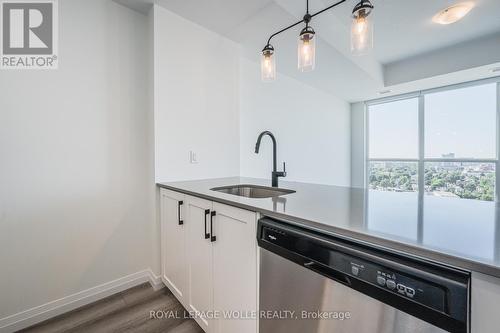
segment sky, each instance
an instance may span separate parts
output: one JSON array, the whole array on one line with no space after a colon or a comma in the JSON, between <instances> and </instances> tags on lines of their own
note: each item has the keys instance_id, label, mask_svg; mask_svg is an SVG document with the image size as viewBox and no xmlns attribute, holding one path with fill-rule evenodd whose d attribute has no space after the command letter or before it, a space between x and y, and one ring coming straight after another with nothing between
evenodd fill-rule
<instances>
[{"instance_id":1,"label":"sky","mask_svg":"<svg viewBox=\"0 0 500 333\"><path fill-rule=\"evenodd\" d=\"M425 95L425 158L441 158L443 154L454 153L456 158L496 158L496 83L452 90ZM369 146L370 158L418 158L418 98L382 104L369 106Z\"/></svg>"}]
</instances>

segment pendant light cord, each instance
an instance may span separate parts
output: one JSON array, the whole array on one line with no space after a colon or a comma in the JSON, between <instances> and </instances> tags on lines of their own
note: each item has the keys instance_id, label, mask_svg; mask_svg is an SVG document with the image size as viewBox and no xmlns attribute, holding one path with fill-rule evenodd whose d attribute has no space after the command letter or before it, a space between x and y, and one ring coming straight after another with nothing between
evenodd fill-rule
<instances>
[{"instance_id":1,"label":"pendant light cord","mask_svg":"<svg viewBox=\"0 0 500 333\"><path fill-rule=\"evenodd\" d=\"M306 0L306 14L309 18L309 19L314 17L322 13L339 5L347 1L348 0L342 0L335 3L330 6L323 9L311 15L309 15L309 0ZM269 45L272 38L279 34L296 26L302 23L304 23L308 24L305 19L303 19L274 33L270 36L267 42L267 45Z\"/></svg>"}]
</instances>

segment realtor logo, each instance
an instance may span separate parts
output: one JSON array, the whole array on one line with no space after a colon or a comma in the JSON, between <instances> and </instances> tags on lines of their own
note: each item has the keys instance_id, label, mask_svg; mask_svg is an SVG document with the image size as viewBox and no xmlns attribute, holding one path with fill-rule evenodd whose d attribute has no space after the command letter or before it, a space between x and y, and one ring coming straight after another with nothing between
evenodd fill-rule
<instances>
[{"instance_id":1,"label":"realtor logo","mask_svg":"<svg viewBox=\"0 0 500 333\"><path fill-rule=\"evenodd\" d=\"M0 68L5 69L56 69L58 64L57 49L57 0L33 0L29 1L11 0L0 0L1 24L1 51Z\"/></svg>"}]
</instances>

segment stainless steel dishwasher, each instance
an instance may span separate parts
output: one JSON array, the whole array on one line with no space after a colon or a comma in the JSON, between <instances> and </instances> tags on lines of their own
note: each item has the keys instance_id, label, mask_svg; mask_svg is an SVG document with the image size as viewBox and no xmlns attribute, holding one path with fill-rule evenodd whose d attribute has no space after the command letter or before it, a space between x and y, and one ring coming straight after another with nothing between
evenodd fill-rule
<instances>
[{"instance_id":1,"label":"stainless steel dishwasher","mask_svg":"<svg viewBox=\"0 0 500 333\"><path fill-rule=\"evenodd\" d=\"M269 218L261 218L258 225L258 241L260 248L260 310L259 333L400 333L469 332L469 299L470 273L454 268L378 249L345 239L302 228Z\"/></svg>"}]
</instances>

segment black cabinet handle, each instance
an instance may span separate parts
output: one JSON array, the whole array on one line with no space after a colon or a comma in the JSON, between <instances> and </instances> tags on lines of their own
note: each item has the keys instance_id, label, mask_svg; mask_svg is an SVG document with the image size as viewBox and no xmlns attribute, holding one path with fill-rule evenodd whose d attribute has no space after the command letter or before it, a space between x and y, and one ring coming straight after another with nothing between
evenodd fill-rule
<instances>
[{"instance_id":1,"label":"black cabinet handle","mask_svg":"<svg viewBox=\"0 0 500 333\"><path fill-rule=\"evenodd\" d=\"M210 215L210 222L211 238L211 242L215 242L216 240L216 236L214 235L213 222L213 218L216 214L215 210L214 212L213 210Z\"/></svg>"},{"instance_id":2,"label":"black cabinet handle","mask_svg":"<svg viewBox=\"0 0 500 333\"><path fill-rule=\"evenodd\" d=\"M205 212L204 230L204 238L206 239L210 238L210 233L207 233L207 218L210 213L210 210L208 209L206 209Z\"/></svg>"},{"instance_id":3,"label":"black cabinet handle","mask_svg":"<svg viewBox=\"0 0 500 333\"><path fill-rule=\"evenodd\" d=\"M183 225L184 222L183 221L181 218L181 206L183 205L183 201L178 201L178 223L179 225Z\"/></svg>"}]
</instances>

